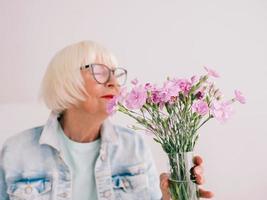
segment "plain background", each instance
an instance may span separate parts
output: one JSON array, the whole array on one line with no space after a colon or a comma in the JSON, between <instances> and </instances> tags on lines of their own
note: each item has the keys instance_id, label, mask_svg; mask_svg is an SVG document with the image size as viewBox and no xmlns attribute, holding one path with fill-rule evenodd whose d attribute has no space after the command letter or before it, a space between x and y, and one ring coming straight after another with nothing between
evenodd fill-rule
<instances>
[{"instance_id":1,"label":"plain background","mask_svg":"<svg viewBox=\"0 0 267 200\"><path fill-rule=\"evenodd\" d=\"M1 0L0 7L0 145L10 136L25 129L45 123L49 112L37 99L40 83L48 63L54 54L66 45L86 39L97 41L113 51L120 61L120 64L128 69L130 80L136 77L141 81L160 82L168 76L186 78L204 73L203 66L207 66L216 70L221 74L221 79L214 80L224 93L226 99L233 97L233 89L241 89L247 98L247 105L235 104L235 115L227 123L222 125L214 120L206 124L200 131L200 138L195 152L203 157L206 181L203 187L212 190L216 195L214 199L219 200L261 200L266 199L267 177L266 171L267 167L266 149L267 131L266 127L267 117L266 101L267 49L267 0L226 0L222 1L210 0L193 1L171 0L145 0L141 1L113 0L84 1L48 0L10 0ZM158 145L154 144L151 137L147 137L147 142L151 147L160 173L166 170L166 157ZM114 117L114 121L125 126L132 122L126 116L119 114Z\"/></svg>"}]
</instances>

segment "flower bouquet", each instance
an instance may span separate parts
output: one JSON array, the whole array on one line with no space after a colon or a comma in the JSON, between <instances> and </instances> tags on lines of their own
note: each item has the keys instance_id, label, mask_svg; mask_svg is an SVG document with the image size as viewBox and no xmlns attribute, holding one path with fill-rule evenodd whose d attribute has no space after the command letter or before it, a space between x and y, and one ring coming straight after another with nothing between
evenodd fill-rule
<instances>
[{"instance_id":1,"label":"flower bouquet","mask_svg":"<svg viewBox=\"0 0 267 200\"><path fill-rule=\"evenodd\" d=\"M131 81L133 86L128 93L127 88L122 88L121 94L110 101L107 108L109 113L113 113L119 111L129 116L135 120L138 126L133 125L132 128L138 130L144 130L154 135L154 140L160 144L168 156L170 168L169 188L172 200L193 200L198 199L198 191L197 186L192 180L190 176L190 170L193 165L192 161L194 148L199 137L198 130L208 121L213 118L221 122L225 122L232 114L232 103L236 102L245 103L245 99L240 91L235 90L233 98L229 100L224 100L221 91L215 87L214 83L209 81L209 78L218 78L220 74L204 66L206 73L200 77L194 76L189 79L169 78L164 82L162 86L158 86L150 83L140 84L137 79Z\"/></svg>"}]
</instances>

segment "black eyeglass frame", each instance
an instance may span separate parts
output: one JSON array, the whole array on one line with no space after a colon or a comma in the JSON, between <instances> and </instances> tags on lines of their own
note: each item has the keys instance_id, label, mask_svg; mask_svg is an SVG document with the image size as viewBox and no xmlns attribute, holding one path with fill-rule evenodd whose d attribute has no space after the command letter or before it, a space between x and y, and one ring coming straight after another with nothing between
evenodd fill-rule
<instances>
[{"instance_id":1,"label":"black eyeglass frame","mask_svg":"<svg viewBox=\"0 0 267 200\"><path fill-rule=\"evenodd\" d=\"M93 70L88 72L93 72L90 74L92 74L96 82L100 84L105 84L110 80L111 74L112 73L114 77L114 75L116 70L119 70L117 69L124 71L125 75L125 79L123 83L123 84L118 85L121 86L125 85L125 84L127 80L127 70L123 68L119 67L117 68L111 69L107 66L103 64L96 63L85 65L79 68L82 70L85 70L90 68ZM95 77L94 70L94 65L100 65L105 67L108 71L109 72L107 80L105 82L101 82Z\"/></svg>"}]
</instances>

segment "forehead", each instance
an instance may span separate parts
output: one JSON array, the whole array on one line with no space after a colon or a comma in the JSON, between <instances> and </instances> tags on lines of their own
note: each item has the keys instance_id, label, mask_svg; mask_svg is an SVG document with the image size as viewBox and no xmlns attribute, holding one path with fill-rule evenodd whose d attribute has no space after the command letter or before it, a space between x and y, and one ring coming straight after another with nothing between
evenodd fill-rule
<instances>
[{"instance_id":1,"label":"forehead","mask_svg":"<svg viewBox=\"0 0 267 200\"><path fill-rule=\"evenodd\" d=\"M95 52L95 54L89 57L89 60L90 64L102 64L112 69L116 67L117 65L117 61L114 56L110 53L106 52Z\"/></svg>"},{"instance_id":2,"label":"forehead","mask_svg":"<svg viewBox=\"0 0 267 200\"><path fill-rule=\"evenodd\" d=\"M98 64L99 66L105 66L109 68L110 69L115 69L116 67L117 66L107 64L99 61L100 62L97 61L91 64ZM105 67L103 67L103 68L104 68Z\"/></svg>"}]
</instances>

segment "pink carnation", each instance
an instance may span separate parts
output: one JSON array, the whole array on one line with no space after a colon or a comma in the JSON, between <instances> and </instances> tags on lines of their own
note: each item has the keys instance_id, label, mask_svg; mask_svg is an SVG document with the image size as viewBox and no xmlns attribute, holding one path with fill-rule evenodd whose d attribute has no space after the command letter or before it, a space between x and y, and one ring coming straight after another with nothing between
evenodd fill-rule
<instances>
[{"instance_id":1,"label":"pink carnation","mask_svg":"<svg viewBox=\"0 0 267 200\"><path fill-rule=\"evenodd\" d=\"M156 104L160 104L161 109L164 105L164 103L170 102L168 103L173 103L174 99L178 96L180 89L178 85L176 80L168 80L165 82L164 83L162 88L158 88L154 86L155 87L151 87L151 101Z\"/></svg>"},{"instance_id":2,"label":"pink carnation","mask_svg":"<svg viewBox=\"0 0 267 200\"><path fill-rule=\"evenodd\" d=\"M133 85L137 85L138 83L138 79L136 78L131 81L131 82Z\"/></svg>"},{"instance_id":3,"label":"pink carnation","mask_svg":"<svg viewBox=\"0 0 267 200\"><path fill-rule=\"evenodd\" d=\"M112 99L107 102L107 112L111 115L115 113L116 111L118 100L118 99L115 95Z\"/></svg>"},{"instance_id":4,"label":"pink carnation","mask_svg":"<svg viewBox=\"0 0 267 200\"><path fill-rule=\"evenodd\" d=\"M126 101L126 104L127 108L132 109L140 109L146 102L147 95L147 91L145 89L142 85L134 87L128 95L125 101Z\"/></svg>"},{"instance_id":5,"label":"pink carnation","mask_svg":"<svg viewBox=\"0 0 267 200\"><path fill-rule=\"evenodd\" d=\"M144 90L150 91L155 89L155 85L153 85L150 83L146 83L144 87L146 89Z\"/></svg>"},{"instance_id":6,"label":"pink carnation","mask_svg":"<svg viewBox=\"0 0 267 200\"><path fill-rule=\"evenodd\" d=\"M244 104L246 103L246 100L241 91L236 90L234 91L235 95L235 100L236 100L241 103Z\"/></svg>"},{"instance_id":7,"label":"pink carnation","mask_svg":"<svg viewBox=\"0 0 267 200\"><path fill-rule=\"evenodd\" d=\"M192 86L191 82L187 81L189 80L183 79L179 81L179 85L181 90L186 94L188 94L188 93L190 90Z\"/></svg>"},{"instance_id":8,"label":"pink carnation","mask_svg":"<svg viewBox=\"0 0 267 200\"><path fill-rule=\"evenodd\" d=\"M174 87L180 88L179 89L179 91L181 91L185 94L187 95L189 92L192 86L192 82L186 79L176 79L172 80L174 83Z\"/></svg>"},{"instance_id":9,"label":"pink carnation","mask_svg":"<svg viewBox=\"0 0 267 200\"><path fill-rule=\"evenodd\" d=\"M200 100L196 102L192 105L192 110L200 115L204 116L205 115L208 113L209 109L207 102L203 101L204 100Z\"/></svg>"},{"instance_id":10,"label":"pink carnation","mask_svg":"<svg viewBox=\"0 0 267 200\"><path fill-rule=\"evenodd\" d=\"M172 98L178 96L178 94L180 90L179 86L178 88L175 81L173 80L168 80L164 83L163 87L160 92L161 94L161 101L164 102L168 102L172 100L170 99L174 99Z\"/></svg>"},{"instance_id":11,"label":"pink carnation","mask_svg":"<svg viewBox=\"0 0 267 200\"><path fill-rule=\"evenodd\" d=\"M150 98L151 102L156 104L160 102L161 101L160 92L158 90L154 89L151 94L151 100Z\"/></svg>"},{"instance_id":12,"label":"pink carnation","mask_svg":"<svg viewBox=\"0 0 267 200\"><path fill-rule=\"evenodd\" d=\"M212 114L218 121L222 122L226 122L232 114L233 112L231 105L229 102L221 102L215 101L212 105L211 110Z\"/></svg>"},{"instance_id":13,"label":"pink carnation","mask_svg":"<svg viewBox=\"0 0 267 200\"><path fill-rule=\"evenodd\" d=\"M108 101L106 106L107 110L107 112L111 115L115 113L117 109L118 103L120 103L118 102L123 103L126 97L127 93L127 89L126 87L122 87L120 90L120 92L118 96L114 96L111 100Z\"/></svg>"},{"instance_id":14,"label":"pink carnation","mask_svg":"<svg viewBox=\"0 0 267 200\"><path fill-rule=\"evenodd\" d=\"M206 67L205 65L204 68L208 73L208 75L216 78L220 77L220 75L215 71L211 69Z\"/></svg>"}]
</instances>

